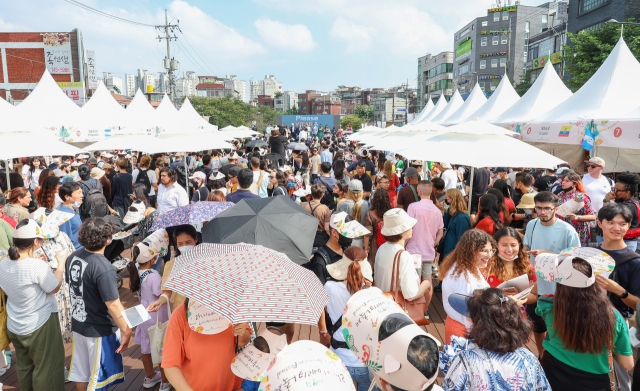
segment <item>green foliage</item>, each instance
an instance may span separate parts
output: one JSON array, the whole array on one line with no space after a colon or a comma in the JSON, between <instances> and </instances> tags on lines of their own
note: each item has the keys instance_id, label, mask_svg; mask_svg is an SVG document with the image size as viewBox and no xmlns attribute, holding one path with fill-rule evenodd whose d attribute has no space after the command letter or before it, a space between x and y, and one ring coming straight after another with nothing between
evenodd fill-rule
<instances>
[{"instance_id":1,"label":"green foliage","mask_svg":"<svg viewBox=\"0 0 640 391\"><path fill-rule=\"evenodd\" d=\"M221 128L231 125L236 127L242 125L250 127L255 120L258 131L264 131L266 125L275 123L276 112L273 107L265 106L253 106L229 95L221 98L203 97L192 97L190 100L194 108L200 115L209 116L209 122Z\"/></svg>"},{"instance_id":2,"label":"green foliage","mask_svg":"<svg viewBox=\"0 0 640 391\"><path fill-rule=\"evenodd\" d=\"M283 115L297 115L298 113L298 108L294 106L294 107L287 109L289 110L284 111Z\"/></svg>"},{"instance_id":3,"label":"green foliage","mask_svg":"<svg viewBox=\"0 0 640 391\"><path fill-rule=\"evenodd\" d=\"M352 127L353 130L356 131L360 129L363 122L367 122L364 119L354 114L355 115L349 115L342 118L341 119L341 125L343 129L346 129L348 124L350 123Z\"/></svg>"},{"instance_id":4,"label":"green foliage","mask_svg":"<svg viewBox=\"0 0 640 391\"><path fill-rule=\"evenodd\" d=\"M520 82L515 85L514 87L519 96L521 97L530 89L532 85L531 80L531 76L530 71L526 71L521 77Z\"/></svg>"},{"instance_id":5,"label":"green foliage","mask_svg":"<svg viewBox=\"0 0 640 391\"><path fill-rule=\"evenodd\" d=\"M277 91L274 93L274 97L277 98L279 98L283 96L283 93L281 91Z\"/></svg>"},{"instance_id":6,"label":"green foliage","mask_svg":"<svg viewBox=\"0 0 640 391\"><path fill-rule=\"evenodd\" d=\"M583 30L576 34L568 33L570 44L563 47L564 51L565 71L569 74L570 78L566 83L568 87L575 92L588 81L607 58L619 40L622 25L617 24L605 23L602 27L592 30ZM635 57L640 60L640 26L634 25L625 25L623 31L623 36L626 43ZM633 21L633 19L628 19L625 21Z\"/></svg>"},{"instance_id":7,"label":"green foliage","mask_svg":"<svg viewBox=\"0 0 640 391\"><path fill-rule=\"evenodd\" d=\"M367 121L373 120L373 106L371 105L358 105L354 110L354 115L355 115Z\"/></svg>"}]
</instances>

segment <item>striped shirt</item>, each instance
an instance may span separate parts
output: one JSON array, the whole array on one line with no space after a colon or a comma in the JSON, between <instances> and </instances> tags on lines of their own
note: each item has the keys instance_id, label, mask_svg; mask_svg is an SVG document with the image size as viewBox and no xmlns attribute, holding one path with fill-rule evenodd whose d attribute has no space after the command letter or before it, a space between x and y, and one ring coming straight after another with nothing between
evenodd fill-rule
<instances>
[{"instance_id":1,"label":"striped shirt","mask_svg":"<svg viewBox=\"0 0 640 391\"><path fill-rule=\"evenodd\" d=\"M8 315L7 326L8 330L17 335L27 335L39 329L50 317L52 313L59 312L54 294L47 293L52 291L58 286L58 282L47 263L39 259L32 258L16 261L5 258L0 262L0 288L7 294L7 311Z\"/></svg>"}]
</instances>

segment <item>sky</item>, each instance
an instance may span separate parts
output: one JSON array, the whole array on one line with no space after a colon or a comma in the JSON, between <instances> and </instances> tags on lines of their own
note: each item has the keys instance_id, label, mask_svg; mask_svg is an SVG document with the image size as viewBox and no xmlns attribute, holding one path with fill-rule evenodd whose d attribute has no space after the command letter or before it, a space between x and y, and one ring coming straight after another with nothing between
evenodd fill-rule
<instances>
[{"instance_id":1,"label":"sky","mask_svg":"<svg viewBox=\"0 0 640 391\"><path fill-rule=\"evenodd\" d=\"M197 75L219 76L236 75L242 81L257 80L273 74L283 85L283 90L301 93L307 90L331 91L340 85L368 88L396 86L405 83L415 87L417 75L417 57L453 49L453 34L473 18L485 15L495 0L202 0L77 0L106 13L137 22L155 25L164 24L164 8L168 11L169 19L180 26L181 32L176 31L177 42L171 41L171 53L180 63L178 78L185 71L195 71ZM166 54L166 43L157 41L157 29L117 21L85 10L64 0L22 0L0 2L0 31L70 31L76 27L82 32L85 49L95 50L97 73L110 72L117 77L135 73L138 68L154 72L162 72L162 60ZM520 4L539 5L543 0L523 0Z\"/></svg>"}]
</instances>

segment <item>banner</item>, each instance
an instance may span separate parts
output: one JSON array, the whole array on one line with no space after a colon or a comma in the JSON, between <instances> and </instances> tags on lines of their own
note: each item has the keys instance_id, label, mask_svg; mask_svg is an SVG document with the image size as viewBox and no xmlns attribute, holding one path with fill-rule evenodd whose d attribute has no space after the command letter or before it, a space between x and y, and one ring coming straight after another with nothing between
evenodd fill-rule
<instances>
[{"instance_id":1,"label":"banner","mask_svg":"<svg viewBox=\"0 0 640 391\"><path fill-rule=\"evenodd\" d=\"M544 56L532 60L532 69L536 69L543 68L547 62L549 57L550 56ZM556 64L561 62L562 58L562 53L560 52L556 52L551 54L551 60L552 64Z\"/></svg>"},{"instance_id":2,"label":"banner","mask_svg":"<svg viewBox=\"0 0 640 391\"><path fill-rule=\"evenodd\" d=\"M66 95L76 104L81 107L84 105L86 97L85 94L84 82L59 82L57 83Z\"/></svg>"},{"instance_id":3,"label":"banner","mask_svg":"<svg viewBox=\"0 0 640 391\"><path fill-rule=\"evenodd\" d=\"M98 83L98 78L96 73L95 52L92 50L86 50L86 59L88 83L88 88L93 90L97 89Z\"/></svg>"},{"instance_id":4,"label":"banner","mask_svg":"<svg viewBox=\"0 0 640 391\"><path fill-rule=\"evenodd\" d=\"M471 52L472 48L472 39L467 39L467 40L459 44L457 48L456 49L456 59L457 59Z\"/></svg>"},{"instance_id":5,"label":"banner","mask_svg":"<svg viewBox=\"0 0 640 391\"><path fill-rule=\"evenodd\" d=\"M73 73L70 37L70 33L42 33L44 46L45 58L46 67L51 74L71 74Z\"/></svg>"}]
</instances>

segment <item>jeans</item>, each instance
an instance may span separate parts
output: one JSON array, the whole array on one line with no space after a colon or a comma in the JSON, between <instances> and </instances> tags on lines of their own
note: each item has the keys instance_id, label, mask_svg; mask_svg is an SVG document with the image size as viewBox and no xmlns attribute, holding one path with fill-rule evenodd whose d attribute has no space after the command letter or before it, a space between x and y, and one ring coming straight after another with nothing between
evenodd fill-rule
<instances>
[{"instance_id":1,"label":"jeans","mask_svg":"<svg viewBox=\"0 0 640 391\"><path fill-rule=\"evenodd\" d=\"M637 247L638 243L636 239L631 239L633 240L624 240L625 243L629 249L635 252L637 249ZM596 241L598 245L601 245L604 239L603 240L603 236L598 235L597 237L596 235Z\"/></svg>"},{"instance_id":2,"label":"jeans","mask_svg":"<svg viewBox=\"0 0 640 391\"><path fill-rule=\"evenodd\" d=\"M371 382L369 379L369 369L366 367L350 367L346 366L350 374L352 379L356 385L356 391L368 391Z\"/></svg>"},{"instance_id":3,"label":"jeans","mask_svg":"<svg viewBox=\"0 0 640 391\"><path fill-rule=\"evenodd\" d=\"M368 377L369 385L370 383L375 381L375 378L372 371L370 370L369 369ZM375 385L372 391L381 391L379 387L376 385ZM358 389L357 391L359 391Z\"/></svg>"}]
</instances>

